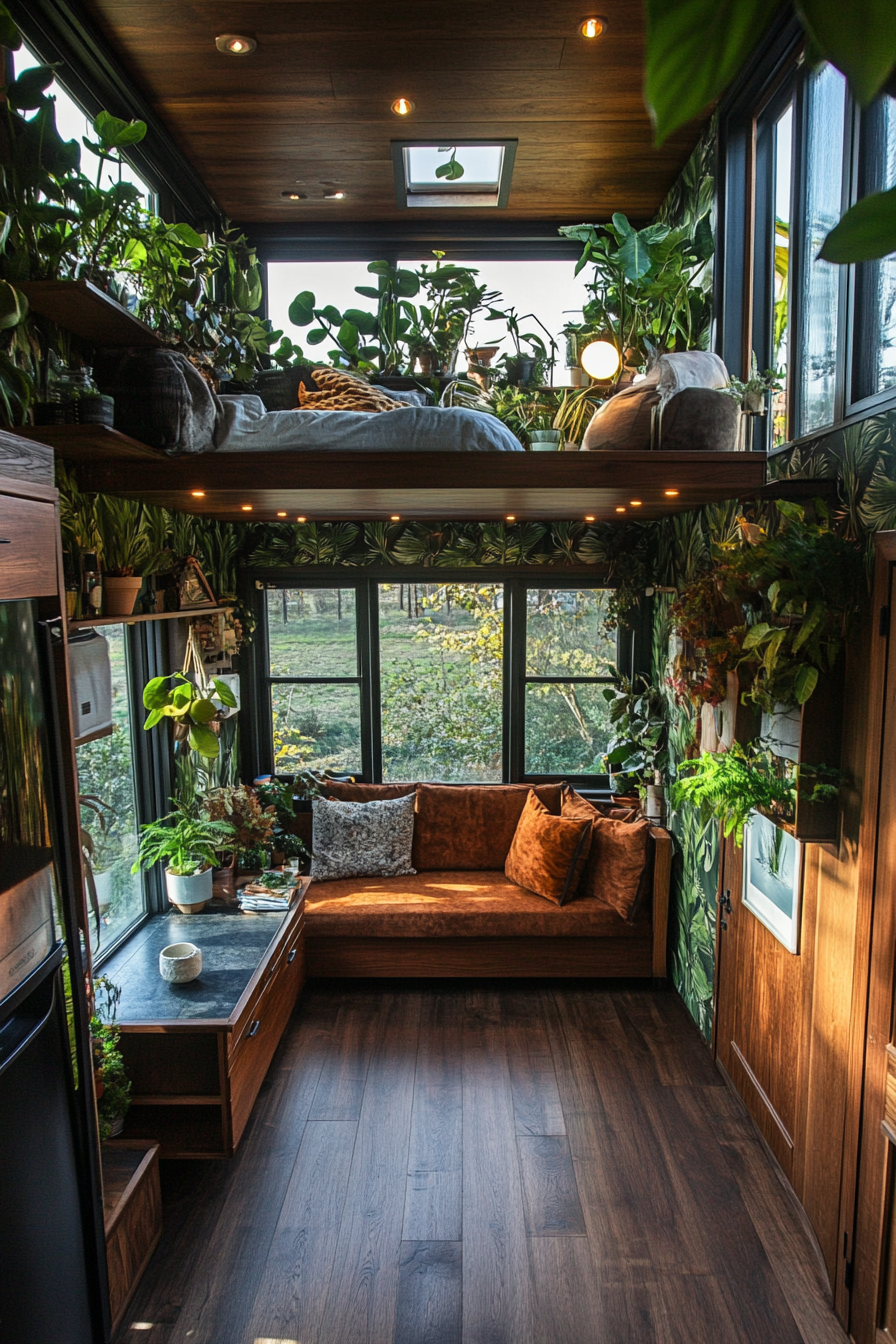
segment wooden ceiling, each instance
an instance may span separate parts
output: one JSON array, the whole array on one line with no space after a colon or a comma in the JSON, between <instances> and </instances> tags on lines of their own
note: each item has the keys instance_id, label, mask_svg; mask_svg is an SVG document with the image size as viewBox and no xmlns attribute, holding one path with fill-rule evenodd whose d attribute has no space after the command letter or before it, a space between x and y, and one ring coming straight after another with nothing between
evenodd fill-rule
<instances>
[{"instance_id":1,"label":"wooden ceiling","mask_svg":"<svg viewBox=\"0 0 896 1344\"><path fill-rule=\"evenodd\" d=\"M692 149L701 128L693 123L656 151L642 97L644 10L635 0L599 0L595 10L583 0L451 0L379 0L379 4L326 0L88 0L91 13L110 45L224 211L240 223L304 223L408 220L408 214L458 218L458 209L408 212L396 206L390 139L418 137L448 144L455 138L518 137L519 143L508 211L464 209L464 218L597 221L618 210L641 222L652 216ZM223 55L215 47L215 37L224 32L252 36L259 45L250 56ZM606 34L591 42L579 36L580 21L595 11L608 19ZM399 95L415 101L412 115L398 118L389 107ZM307 192L307 201L287 202L282 191ZM344 189L345 200L325 201L324 190Z\"/></svg>"}]
</instances>

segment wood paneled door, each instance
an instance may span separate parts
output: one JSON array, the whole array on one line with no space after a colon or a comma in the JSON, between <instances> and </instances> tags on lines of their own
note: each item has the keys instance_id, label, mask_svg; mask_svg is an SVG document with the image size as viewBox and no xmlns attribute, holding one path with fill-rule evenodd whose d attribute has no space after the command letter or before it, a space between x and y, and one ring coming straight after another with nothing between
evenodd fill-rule
<instances>
[{"instance_id":1,"label":"wood paneled door","mask_svg":"<svg viewBox=\"0 0 896 1344\"><path fill-rule=\"evenodd\" d=\"M878 535L873 611L876 639L870 690L871 705L865 778L865 813L861 851L861 896L865 908L868 955L857 960L857 967L867 966L867 1019L857 1021L858 1062L853 1071L861 1082L860 1145L852 1305L849 1330L858 1344L880 1344L896 1335L896 531ZM857 1001L860 1006L862 985L857 974ZM864 1041L858 1030L864 1025Z\"/></svg>"}]
</instances>

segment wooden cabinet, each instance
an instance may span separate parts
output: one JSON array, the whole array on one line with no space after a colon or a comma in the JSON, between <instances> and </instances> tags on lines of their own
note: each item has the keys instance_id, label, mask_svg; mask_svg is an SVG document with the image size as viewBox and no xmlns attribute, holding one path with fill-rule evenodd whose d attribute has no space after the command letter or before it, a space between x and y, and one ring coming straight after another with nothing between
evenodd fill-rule
<instances>
[{"instance_id":1,"label":"wooden cabinet","mask_svg":"<svg viewBox=\"0 0 896 1344\"><path fill-rule=\"evenodd\" d=\"M159 1145L151 1141L126 1141L114 1140L102 1145L103 1206L107 1255L110 1309L114 1330L119 1325L125 1310L161 1236L162 1212L158 1160Z\"/></svg>"},{"instance_id":2,"label":"wooden cabinet","mask_svg":"<svg viewBox=\"0 0 896 1344\"><path fill-rule=\"evenodd\" d=\"M56 513L54 504L3 493L0 497L0 564L2 568L2 600L51 596L57 593Z\"/></svg>"},{"instance_id":3,"label":"wooden cabinet","mask_svg":"<svg viewBox=\"0 0 896 1344\"><path fill-rule=\"evenodd\" d=\"M300 901L285 915L244 915L235 909L189 916L164 915L150 921L103 969L124 990L119 1015L122 1055L134 1092L123 1135L128 1138L152 1138L160 1142L161 1157L209 1159L231 1156L241 1138L277 1046L290 1017L305 979L304 902ZM157 974L158 947L187 938L204 949L203 976L191 986L168 986ZM192 1005L202 1010L202 1016L190 1016Z\"/></svg>"}]
</instances>

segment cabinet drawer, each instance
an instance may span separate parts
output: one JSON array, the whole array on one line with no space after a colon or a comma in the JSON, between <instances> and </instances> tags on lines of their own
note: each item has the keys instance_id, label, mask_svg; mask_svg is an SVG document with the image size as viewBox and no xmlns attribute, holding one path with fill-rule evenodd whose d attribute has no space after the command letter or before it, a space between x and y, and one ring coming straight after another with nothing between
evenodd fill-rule
<instances>
[{"instance_id":1,"label":"cabinet drawer","mask_svg":"<svg viewBox=\"0 0 896 1344\"><path fill-rule=\"evenodd\" d=\"M262 996L268 992L275 978L301 934L304 922L304 909L301 905L295 912L291 912L292 924L276 952L272 955L259 980L251 997L242 1010L228 1037L228 1052L231 1064L243 1042L252 1023L258 1016L258 1009Z\"/></svg>"},{"instance_id":2,"label":"cabinet drawer","mask_svg":"<svg viewBox=\"0 0 896 1344\"><path fill-rule=\"evenodd\" d=\"M304 937L300 929L281 959L276 970L255 1006L253 1019L247 1023L231 1057L229 1074L232 1144L235 1148L241 1136L277 1046L291 1014L304 980Z\"/></svg>"},{"instance_id":3,"label":"cabinet drawer","mask_svg":"<svg viewBox=\"0 0 896 1344\"><path fill-rule=\"evenodd\" d=\"M0 494L0 600L53 595L57 592L56 518L54 505Z\"/></svg>"}]
</instances>

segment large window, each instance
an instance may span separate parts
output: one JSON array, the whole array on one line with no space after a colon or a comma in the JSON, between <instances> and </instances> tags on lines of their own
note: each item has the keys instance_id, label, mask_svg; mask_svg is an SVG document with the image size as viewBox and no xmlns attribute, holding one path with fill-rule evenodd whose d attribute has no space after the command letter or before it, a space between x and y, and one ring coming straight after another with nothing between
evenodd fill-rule
<instances>
[{"instance_id":1,"label":"large window","mask_svg":"<svg viewBox=\"0 0 896 1344\"><path fill-rule=\"evenodd\" d=\"M616 641L605 630L607 591L586 586L533 586L520 579L465 578L449 582L414 582L399 574L394 581L360 580L340 588L323 581L268 587L263 605L267 623L256 648L269 711L262 717L259 765L285 774L304 767L356 774L369 779L486 783L546 776L579 778L600 785L605 779L603 756L610 736L606 690L615 675Z\"/></svg>"},{"instance_id":2,"label":"large window","mask_svg":"<svg viewBox=\"0 0 896 1344\"><path fill-rule=\"evenodd\" d=\"M135 768L130 686L131 679L124 625L102 626L102 634L107 643L112 674L112 732L77 745L76 753L83 847L90 867L97 908L91 912L91 944L95 954L103 955L145 913L144 875L130 873L138 847L138 826L135 793Z\"/></svg>"},{"instance_id":3,"label":"large window","mask_svg":"<svg viewBox=\"0 0 896 1344\"><path fill-rule=\"evenodd\" d=\"M857 286L853 402L896 389L896 255L857 267ZM884 95L863 115L861 129L860 177L862 195L896 187L896 99Z\"/></svg>"}]
</instances>

